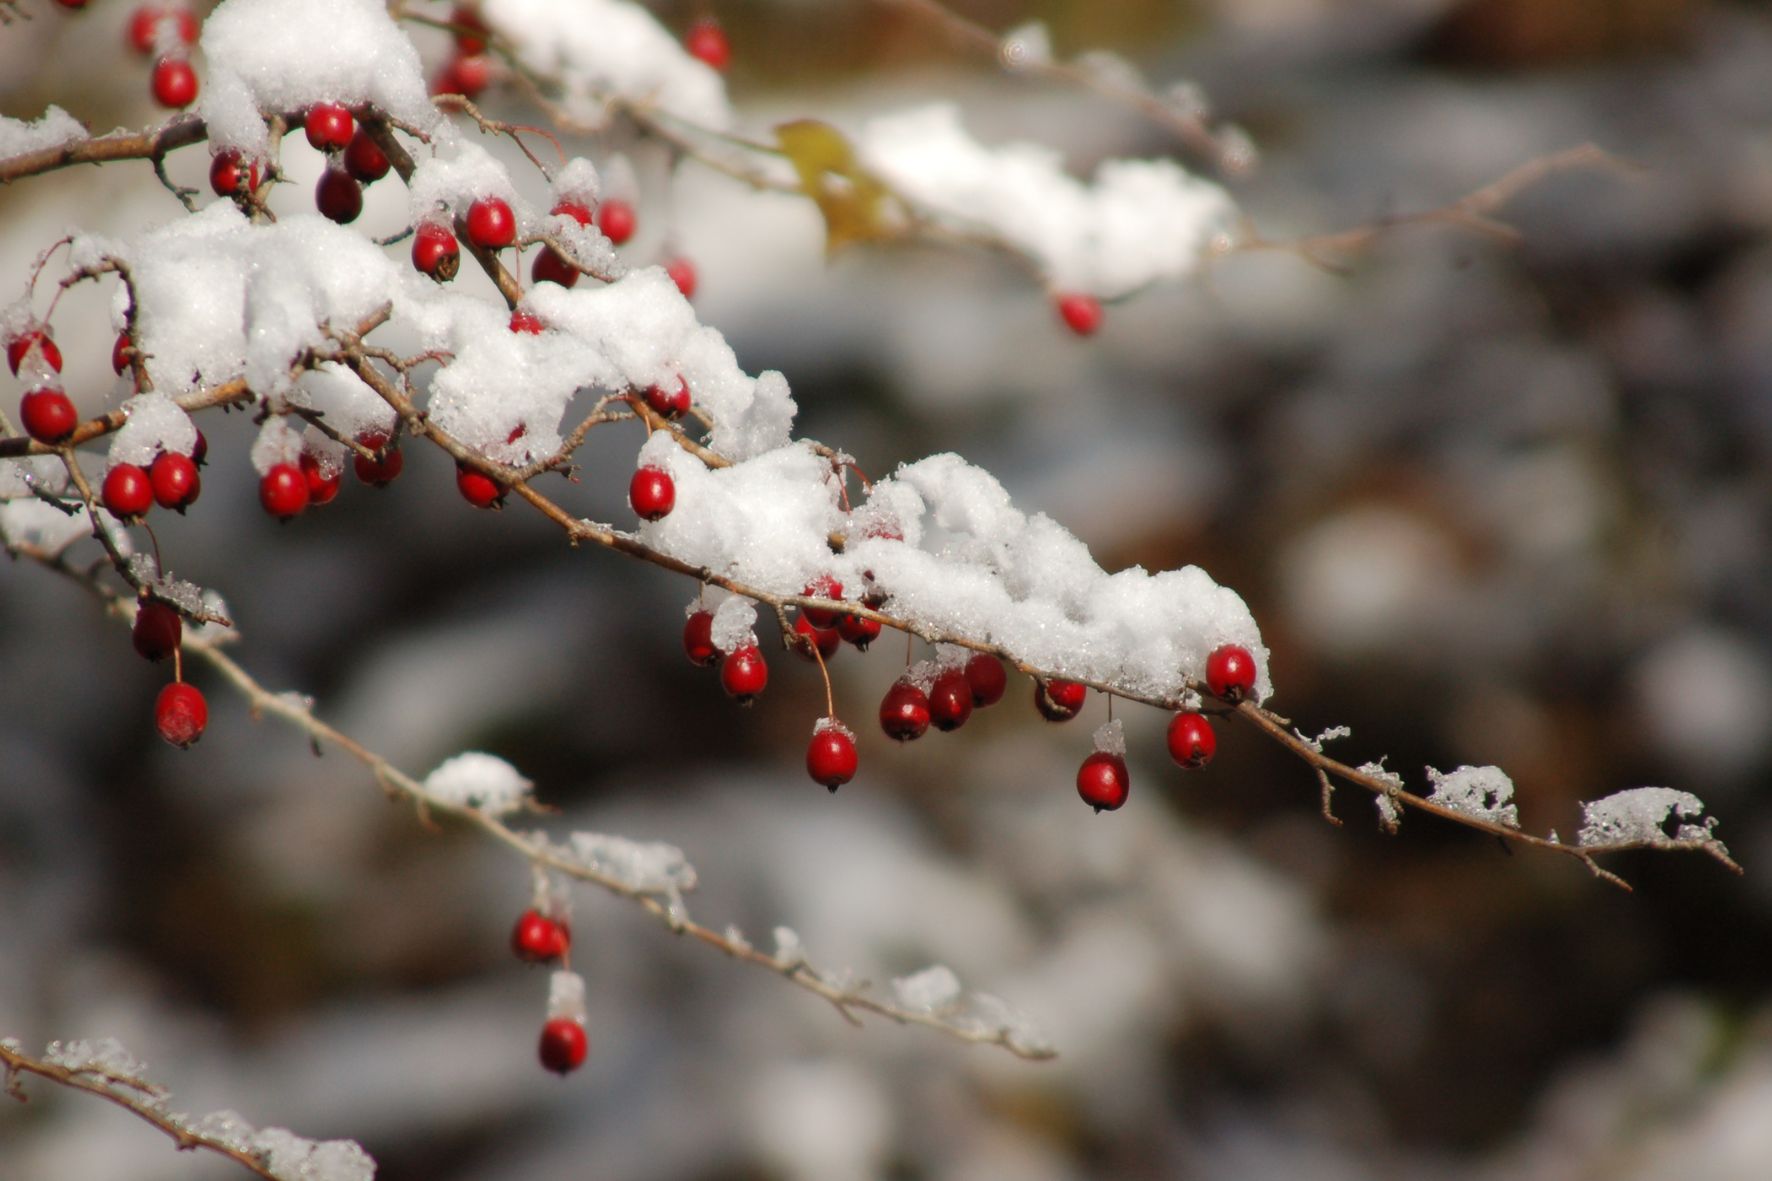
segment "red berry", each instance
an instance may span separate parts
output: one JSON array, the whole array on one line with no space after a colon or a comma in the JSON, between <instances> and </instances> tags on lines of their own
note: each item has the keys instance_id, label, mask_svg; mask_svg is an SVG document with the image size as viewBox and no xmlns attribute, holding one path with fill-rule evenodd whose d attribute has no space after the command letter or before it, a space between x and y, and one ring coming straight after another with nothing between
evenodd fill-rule
<instances>
[{"instance_id":1,"label":"red berry","mask_svg":"<svg viewBox=\"0 0 1772 1181\"><path fill-rule=\"evenodd\" d=\"M157 662L171 656L179 646L182 634L182 621L177 611L167 604L155 599L147 599L140 602L132 630L132 642L136 651L147 660Z\"/></svg>"},{"instance_id":2,"label":"red berry","mask_svg":"<svg viewBox=\"0 0 1772 1181\"><path fill-rule=\"evenodd\" d=\"M581 226L589 226L593 220L592 212L586 205L572 200L563 199L556 202L551 210L551 214L569 216Z\"/></svg>"},{"instance_id":3,"label":"red berry","mask_svg":"<svg viewBox=\"0 0 1772 1181\"><path fill-rule=\"evenodd\" d=\"M630 482L629 499L632 509L644 520L657 521L670 513L674 507L675 499L674 481L668 472L656 467L645 466L636 470Z\"/></svg>"},{"instance_id":4,"label":"red berry","mask_svg":"<svg viewBox=\"0 0 1772 1181\"><path fill-rule=\"evenodd\" d=\"M1006 672L1002 663L995 655L980 652L973 655L965 667L965 674L971 691L974 707L991 706L1001 699L1006 689Z\"/></svg>"},{"instance_id":5,"label":"red berry","mask_svg":"<svg viewBox=\"0 0 1772 1181\"><path fill-rule=\"evenodd\" d=\"M545 1023L541 1034L538 1051L540 1062L547 1069L563 1076L578 1068L586 1058L588 1047L587 1036L580 1022L567 1018L554 1018Z\"/></svg>"},{"instance_id":6,"label":"red berry","mask_svg":"<svg viewBox=\"0 0 1772 1181\"><path fill-rule=\"evenodd\" d=\"M1209 655L1206 666L1206 677L1209 690L1214 695L1236 703L1253 690L1256 674L1254 658L1246 648L1236 645L1222 645Z\"/></svg>"},{"instance_id":7,"label":"red berry","mask_svg":"<svg viewBox=\"0 0 1772 1181\"><path fill-rule=\"evenodd\" d=\"M17 375L26 356L35 346L42 361L50 370L60 373L63 361L62 356L46 325L27 330L9 341L6 350L8 363L12 373Z\"/></svg>"},{"instance_id":8,"label":"red berry","mask_svg":"<svg viewBox=\"0 0 1772 1181\"><path fill-rule=\"evenodd\" d=\"M36 440L47 445L59 444L71 436L78 425L78 414L71 401L60 388L46 387L29 391L22 397L20 411L21 421L27 433Z\"/></svg>"},{"instance_id":9,"label":"red berry","mask_svg":"<svg viewBox=\"0 0 1772 1181\"><path fill-rule=\"evenodd\" d=\"M201 482L196 463L191 457L175 452L167 452L157 456L148 469L148 474L156 502L162 507L182 512L199 497Z\"/></svg>"},{"instance_id":10,"label":"red berry","mask_svg":"<svg viewBox=\"0 0 1772 1181\"><path fill-rule=\"evenodd\" d=\"M720 670L722 685L726 693L743 705L749 705L766 687L768 676L767 665L758 647L753 643L726 654L721 661Z\"/></svg>"},{"instance_id":11,"label":"red berry","mask_svg":"<svg viewBox=\"0 0 1772 1181\"><path fill-rule=\"evenodd\" d=\"M509 322L509 327L512 332L516 332L539 335L543 332L543 322L533 312L523 308L513 310Z\"/></svg>"},{"instance_id":12,"label":"red berry","mask_svg":"<svg viewBox=\"0 0 1772 1181\"><path fill-rule=\"evenodd\" d=\"M1055 678L1049 681L1035 681L1035 703L1043 717L1048 721L1061 722L1075 717L1086 701L1087 687L1077 682Z\"/></svg>"},{"instance_id":13,"label":"red berry","mask_svg":"<svg viewBox=\"0 0 1772 1181\"><path fill-rule=\"evenodd\" d=\"M1060 317L1070 330L1080 336L1090 336L1099 329L1104 315L1101 303L1097 298L1085 294L1069 293L1057 296L1056 305Z\"/></svg>"},{"instance_id":14,"label":"red berry","mask_svg":"<svg viewBox=\"0 0 1772 1181\"><path fill-rule=\"evenodd\" d=\"M70 10L78 11L84 9L88 0L56 0L59 5Z\"/></svg>"},{"instance_id":15,"label":"red berry","mask_svg":"<svg viewBox=\"0 0 1772 1181\"><path fill-rule=\"evenodd\" d=\"M478 198L471 204L466 219L466 229L470 241L480 248L494 250L511 245L516 235L516 223L510 206L501 198L494 196Z\"/></svg>"},{"instance_id":16,"label":"red berry","mask_svg":"<svg viewBox=\"0 0 1772 1181\"><path fill-rule=\"evenodd\" d=\"M360 481L375 487L384 487L395 479L403 469L403 456L397 443L390 443L387 435L377 431L360 436L357 441L360 445L378 453L375 459L366 458L359 454L354 457L354 469Z\"/></svg>"},{"instance_id":17,"label":"red berry","mask_svg":"<svg viewBox=\"0 0 1772 1181\"><path fill-rule=\"evenodd\" d=\"M1084 760L1077 774L1077 787L1080 797L1098 812L1117 809L1124 804L1129 793L1129 774L1123 756L1101 751L1096 751Z\"/></svg>"},{"instance_id":18,"label":"red berry","mask_svg":"<svg viewBox=\"0 0 1772 1181\"><path fill-rule=\"evenodd\" d=\"M181 109L190 105L198 95L198 80L195 72L188 60L179 56L168 56L160 59L152 70L151 87L154 98L163 106L174 109Z\"/></svg>"},{"instance_id":19,"label":"red berry","mask_svg":"<svg viewBox=\"0 0 1772 1181\"><path fill-rule=\"evenodd\" d=\"M346 148L352 139L355 126L352 114L345 106L335 103L318 103L309 108L304 121L304 128L307 140L316 150L325 152L340 151Z\"/></svg>"},{"instance_id":20,"label":"red berry","mask_svg":"<svg viewBox=\"0 0 1772 1181\"><path fill-rule=\"evenodd\" d=\"M472 99L484 91L491 81L491 61L487 56L480 54L470 55L459 55L452 59L432 85L432 94L456 94Z\"/></svg>"},{"instance_id":21,"label":"red berry","mask_svg":"<svg viewBox=\"0 0 1772 1181\"><path fill-rule=\"evenodd\" d=\"M476 508L491 508L500 504L505 494L504 487L487 475L464 465L458 465L457 476L457 487L464 499Z\"/></svg>"},{"instance_id":22,"label":"red berry","mask_svg":"<svg viewBox=\"0 0 1772 1181\"><path fill-rule=\"evenodd\" d=\"M336 497L341 488L343 474L342 467L336 468L328 476L316 456L305 453L300 458L299 465L307 487L310 505L315 507L327 504Z\"/></svg>"},{"instance_id":23,"label":"red berry","mask_svg":"<svg viewBox=\"0 0 1772 1181\"><path fill-rule=\"evenodd\" d=\"M924 691L908 680L900 679L890 688L882 700L879 713L881 726L887 736L901 742L917 739L926 732L931 720L930 702Z\"/></svg>"},{"instance_id":24,"label":"red berry","mask_svg":"<svg viewBox=\"0 0 1772 1181\"><path fill-rule=\"evenodd\" d=\"M838 617L837 628L839 636L853 645L859 650L864 651L881 634L882 625L874 620L846 614Z\"/></svg>"},{"instance_id":25,"label":"red berry","mask_svg":"<svg viewBox=\"0 0 1772 1181\"><path fill-rule=\"evenodd\" d=\"M682 257L675 257L665 263L666 272L685 299L692 299L696 290L698 278L695 267L691 261Z\"/></svg>"},{"instance_id":26,"label":"red berry","mask_svg":"<svg viewBox=\"0 0 1772 1181\"><path fill-rule=\"evenodd\" d=\"M248 162L235 149L225 149L216 153L212 159L209 176L212 189L217 196L230 197L256 190L260 180L259 164L256 160Z\"/></svg>"},{"instance_id":27,"label":"red berry","mask_svg":"<svg viewBox=\"0 0 1772 1181\"><path fill-rule=\"evenodd\" d=\"M128 331L120 332L113 348L112 361L114 372L120 375L129 367L131 357L133 353L133 346Z\"/></svg>"},{"instance_id":28,"label":"red berry","mask_svg":"<svg viewBox=\"0 0 1772 1181\"><path fill-rule=\"evenodd\" d=\"M815 732L807 750L806 763L809 776L833 792L840 786L854 778L858 765L858 757L852 738L840 729L828 727Z\"/></svg>"},{"instance_id":29,"label":"red berry","mask_svg":"<svg viewBox=\"0 0 1772 1181\"><path fill-rule=\"evenodd\" d=\"M124 520L137 519L145 515L154 502L152 487L147 472L134 464L117 464L108 471L103 482L101 495L105 507L112 515Z\"/></svg>"},{"instance_id":30,"label":"red berry","mask_svg":"<svg viewBox=\"0 0 1772 1181\"><path fill-rule=\"evenodd\" d=\"M570 930L568 924L544 915L532 908L522 913L514 926L511 938L512 951L520 959L530 963L546 963L564 958L570 946Z\"/></svg>"},{"instance_id":31,"label":"red berry","mask_svg":"<svg viewBox=\"0 0 1772 1181\"><path fill-rule=\"evenodd\" d=\"M531 270L532 283L551 282L567 288L574 286L582 273L551 247L546 247L536 257Z\"/></svg>"},{"instance_id":32,"label":"red berry","mask_svg":"<svg viewBox=\"0 0 1772 1181\"><path fill-rule=\"evenodd\" d=\"M803 589L803 596L836 600L841 600L843 592L842 584L826 573L817 577ZM820 628L832 628L837 622L840 612L829 608L810 606L805 606L800 609L813 625Z\"/></svg>"},{"instance_id":33,"label":"red berry","mask_svg":"<svg viewBox=\"0 0 1772 1181\"><path fill-rule=\"evenodd\" d=\"M366 185L387 176L391 166L389 159L366 129L361 127L356 130L345 150L343 159L347 172Z\"/></svg>"},{"instance_id":34,"label":"red berry","mask_svg":"<svg viewBox=\"0 0 1772 1181\"><path fill-rule=\"evenodd\" d=\"M621 245L631 238L636 229L637 219L633 206L625 200L614 198L601 203L596 212L596 221L599 229L614 244Z\"/></svg>"},{"instance_id":35,"label":"red berry","mask_svg":"<svg viewBox=\"0 0 1772 1181\"><path fill-rule=\"evenodd\" d=\"M729 41L721 25L711 18L698 20L691 25L685 36L685 46L688 53L717 71L724 71L729 65L731 54Z\"/></svg>"},{"instance_id":36,"label":"red berry","mask_svg":"<svg viewBox=\"0 0 1772 1181\"><path fill-rule=\"evenodd\" d=\"M137 52L145 55L153 53L160 24L165 18L175 19L176 35L181 42L189 46L197 40L198 28L195 16L187 7L164 9L150 4L135 9L128 27L128 42Z\"/></svg>"},{"instance_id":37,"label":"red berry","mask_svg":"<svg viewBox=\"0 0 1772 1181\"><path fill-rule=\"evenodd\" d=\"M712 641L713 614L704 610L698 610L687 617L683 633L683 643L686 655L693 664L702 667L710 667L719 660L719 654Z\"/></svg>"},{"instance_id":38,"label":"red berry","mask_svg":"<svg viewBox=\"0 0 1772 1181\"><path fill-rule=\"evenodd\" d=\"M261 479L259 493L261 504L268 514L286 521L298 515L306 508L309 496L306 479L296 465L285 463L272 466Z\"/></svg>"},{"instance_id":39,"label":"red berry","mask_svg":"<svg viewBox=\"0 0 1772 1181\"><path fill-rule=\"evenodd\" d=\"M827 629L814 626L803 612L795 621L795 630L797 635L803 637L812 647L799 644L794 645L794 652L809 660L814 659L812 648L816 648L818 657L828 660L834 655L841 643L841 637L834 628Z\"/></svg>"},{"instance_id":40,"label":"red berry","mask_svg":"<svg viewBox=\"0 0 1772 1181\"><path fill-rule=\"evenodd\" d=\"M937 676L927 695L931 721L942 732L951 732L964 724L973 710L973 699L971 686L963 669L951 669Z\"/></svg>"},{"instance_id":41,"label":"red berry","mask_svg":"<svg viewBox=\"0 0 1772 1181\"><path fill-rule=\"evenodd\" d=\"M450 17L450 23L455 26L454 33L455 45L462 55L475 55L485 51L487 28L475 8L466 4L457 4Z\"/></svg>"},{"instance_id":42,"label":"red berry","mask_svg":"<svg viewBox=\"0 0 1772 1181\"><path fill-rule=\"evenodd\" d=\"M460 258L459 245L455 236L448 227L437 221L427 221L420 224L415 232L411 258L415 268L440 283L451 280L458 274Z\"/></svg>"},{"instance_id":43,"label":"red berry","mask_svg":"<svg viewBox=\"0 0 1772 1181\"><path fill-rule=\"evenodd\" d=\"M164 740L182 749L190 747L202 737L207 724L207 703L202 693L188 682L176 681L164 686L155 702L155 719L157 730Z\"/></svg>"},{"instance_id":44,"label":"red berry","mask_svg":"<svg viewBox=\"0 0 1772 1181\"><path fill-rule=\"evenodd\" d=\"M190 453L190 458L200 469L205 463L208 449L206 437L200 428L195 433L195 442Z\"/></svg>"},{"instance_id":45,"label":"red berry","mask_svg":"<svg viewBox=\"0 0 1772 1181\"><path fill-rule=\"evenodd\" d=\"M691 408L691 396L686 381L680 377L671 386L656 385L648 387L644 395L647 405L658 415L667 419L678 419Z\"/></svg>"},{"instance_id":46,"label":"red berry","mask_svg":"<svg viewBox=\"0 0 1772 1181\"><path fill-rule=\"evenodd\" d=\"M1201 713L1184 711L1174 715L1167 729L1167 747L1172 758L1180 767L1192 769L1203 767L1213 759L1216 748L1216 735L1210 723Z\"/></svg>"},{"instance_id":47,"label":"red berry","mask_svg":"<svg viewBox=\"0 0 1772 1181\"><path fill-rule=\"evenodd\" d=\"M362 213L363 201L361 185L348 173L341 169L329 167L322 174L316 186L316 208L323 216L341 225L352 223Z\"/></svg>"}]
</instances>

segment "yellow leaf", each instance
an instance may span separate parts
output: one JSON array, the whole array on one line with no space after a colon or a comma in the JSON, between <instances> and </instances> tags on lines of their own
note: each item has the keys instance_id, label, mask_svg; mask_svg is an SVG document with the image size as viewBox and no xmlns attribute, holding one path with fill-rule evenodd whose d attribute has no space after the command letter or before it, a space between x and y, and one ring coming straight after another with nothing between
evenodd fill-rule
<instances>
[{"instance_id":1,"label":"yellow leaf","mask_svg":"<svg viewBox=\"0 0 1772 1181\"><path fill-rule=\"evenodd\" d=\"M847 138L832 125L816 120L799 120L778 125L775 130L780 148L797 172L802 190L818 205L827 227L827 253L832 253L850 243L890 237L895 230L886 215L887 189L862 169Z\"/></svg>"}]
</instances>

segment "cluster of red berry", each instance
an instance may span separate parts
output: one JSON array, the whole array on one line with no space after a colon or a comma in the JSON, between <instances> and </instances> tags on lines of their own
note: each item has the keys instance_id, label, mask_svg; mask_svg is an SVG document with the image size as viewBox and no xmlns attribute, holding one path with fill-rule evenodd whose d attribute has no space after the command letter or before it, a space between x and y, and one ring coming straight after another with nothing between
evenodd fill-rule
<instances>
[{"instance_id":1,"label":"cluster of red berry","mask_svg":"<svg viewBox=\"0 0 1772 1181\"><path fill-rule=\"evenodd\" d=\"M531 964L565 963L570 949L571 937L569 924L563 919L556 919L532 907L521 914L511 935L512 950L519 959ZM555 1015L546 1020L541 1031L538 1048L538 1059L546 1069L564 1075L581 1066L588 1053L588 1038L582 1022L572 1017Z\"/></svg>"},{"instance_id":2,"label":"cluster of red berry","mask_svg":"<svg viewBox=\"0 0 1772 1181\"><path fill-rule=\"evenodd\" d=\"M175 110L187 107L196 99L199 87L196 73L189 59L189 50L198 38L198 21L191 9L181 4L169 5L147 3L138 7L133 13L127 27L127 42L134 51L144 56L156 56L151 76L151 92L158 104ZM84 0L77 4L62 0L65 7L84 8Z\"/></svg>"}]
</instances>

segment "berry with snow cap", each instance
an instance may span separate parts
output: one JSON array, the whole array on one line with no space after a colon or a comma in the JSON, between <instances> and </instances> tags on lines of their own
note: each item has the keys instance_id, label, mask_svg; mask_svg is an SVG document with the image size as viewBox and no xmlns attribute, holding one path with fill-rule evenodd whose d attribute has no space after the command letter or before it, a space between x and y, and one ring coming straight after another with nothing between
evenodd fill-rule
<instances>
[{"instance_id":1,"label":"berry with snow cap","mask_svg":"<svg viewBox=\"0 0 1772 1181\"><path fill-rule=\"evenodd\" d=\"M509 246L514 242L516 234L515 218L508 203L496 196L486 196L476 200L471 204L466 217L466 226L469 239L473 244L483 249L494 250Z\"/></svg>"},{"instance_id":2,"label":"berry with snow cap","mask_svg":"<svg viewBox=\"0 0 1772 1181\"><path fill-rule=\"evenodd\" d=\"M751 643L726 654L721 661L720 670L722 685L726 693L742 705L750 705L767 685L768 673L766 662L757 644Z\"/></svg>"},{"instance_id":3,"label":"berry with snow cap","mask_svg":"<svg viewBox=\"0 0 1772 1181\"><path fill-rule=\"evenodd\" d=\"M1212 694L1233 702L1239 701L1253 692L1256 676L1255 662L1250 652L1240 645L1228 644L1217 648L1209 655L1206 666L1207 685Z\"/></svg>"},{"instance_id":4,"label":"berry with snow cap","mask_svg":"<svg viewBox=\"0 0 1772 1181\"><path fill-rule=\"evenodd\" d=\"M588 1038L581 1023L571 1018L557 1017L546 1022L541 1033L538 1049L538 1057L544 1068L563 1076L582 1066L588 1051Z\"/></svg>"},{"instance_id":5,"label":"berry with snow cap","mask_svg":"<svg viewBox=\"0 0 1772 1181\"><path fill-rule=\"evenodd\" d=\"M833 791L853 778L858 768L858 758L853 739L847 730L835 724L825 724L815 731L807 750L806 764L809 777Z\"/></svg>"},{"instance_id":6,"label":"berry with snow cap","mask_svg":"<svg viewBox=\"0 0 1772 1181\"><path fill-rule=\"evenodd\" d=\"M162 507L181 513L198 498L201 490L201 480L196 461L190 456L175 452L166 452L157 456L147 471L155 501Z\"/></svg>"}]
</instances>

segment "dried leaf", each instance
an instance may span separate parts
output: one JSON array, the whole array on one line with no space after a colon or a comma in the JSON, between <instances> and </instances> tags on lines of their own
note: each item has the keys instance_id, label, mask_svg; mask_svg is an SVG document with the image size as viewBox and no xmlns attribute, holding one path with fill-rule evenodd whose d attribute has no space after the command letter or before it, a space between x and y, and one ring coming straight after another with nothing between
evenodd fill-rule
<instances>
[{"instance_id":1,"label":"dried leaf","mask_svg":"<svg viewBox=\"0 0 1772 1181\"><path fill-rule=\"evenodd\" d=\"M781 149L796 170L803 190L818 206L826 222L828 254L850 244L889 237L895 231L887 215L888 190L861 167L847 138L830 124L815 120L799 120L778 125L775 132Z\"/></svg>"}]
</instances>

